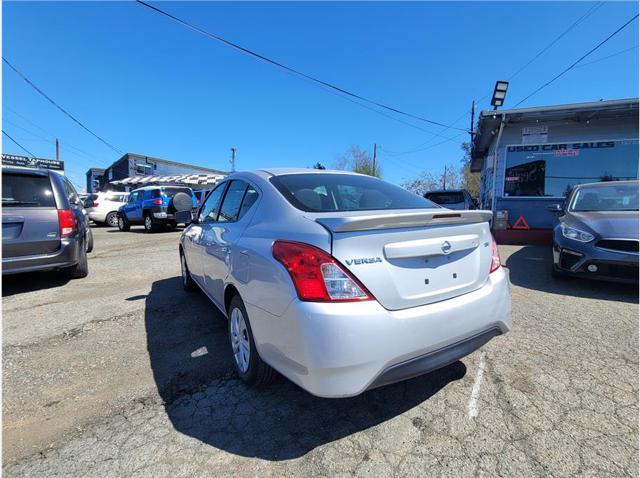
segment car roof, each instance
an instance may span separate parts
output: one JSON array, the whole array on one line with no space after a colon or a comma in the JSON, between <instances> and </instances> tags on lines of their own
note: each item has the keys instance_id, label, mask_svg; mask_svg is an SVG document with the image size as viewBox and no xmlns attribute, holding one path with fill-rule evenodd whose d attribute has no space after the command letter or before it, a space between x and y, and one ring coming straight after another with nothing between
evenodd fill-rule
<instances>
[{"instance_id":1,"label":"car roof","mask_svg":"<svg viewBox=\"0 0 640 478\"><path fill-rule=\"evenodd\" d=\"M185 185L153 185L149 186L146 186L134 189L130 192L149 190L167 188L171 187L172 188L181 188L190 189L190 187Z\"/></svg>"},{"instance_id":2,"label":"car roof","mask_svg":"<svg viewBox=\"0 0 640 478\"><path fill-rule=\"evenodd\" d=\"M424 194L437 194L456 193L460 193L466 191L463 189L450 189L448 190L434 190L428 191Z\"/></svg>"},{"instance_id":3,"label":"car roof","mask_svg":"<svg viewBox=\"0 0 640 478\"><path fill-rule=\"evenodd\" d=\"M323 169L325 170L310 168L266 168L264 169L256 170L255 173L268 177L273 176L280 176L294 174L318 174L322 173L329 174L342 174L357 175L362 176L362 174L350 171L330 169Z\"/></svg>"},{"instance_id":4,"label":"car roof","mask_svg":"<svg viewBox=\"0 0 640 478\"><path fill-rule=\"evenodd\" d=\"M613 185L633 185L640 186L640 181L636 180L627 180L625 181L603 181L591 183L587 183L576 185L575 188L579 188L588 187L592 188L599 187L605 187Z\"/></svg>"},{"instance_id":5,"label":"car roof","mask_svg":"<svg viewBox=\"0 0 640 478\"><path fill-rule=\"evenodd\" d=\"M42 176L49 176L52 170L44 169L40 169L21 167L4 167L3 165L2 170L3 173L9 173L28 174Z\"/></svg>"}]
</instances>

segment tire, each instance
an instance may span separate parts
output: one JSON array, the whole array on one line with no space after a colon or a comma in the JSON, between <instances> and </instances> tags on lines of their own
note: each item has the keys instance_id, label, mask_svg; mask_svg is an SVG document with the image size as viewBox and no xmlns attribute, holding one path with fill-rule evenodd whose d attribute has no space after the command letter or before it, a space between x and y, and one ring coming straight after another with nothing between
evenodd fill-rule
<instances>
[{"instance_id":1,"label":"tire","mask_svg":"<svg viewBox=\"0 0 640 478\"><path fill-rule=\"evenodd\" d=\"M144 228L147 233L152 233L157 231L158 229L158 225L156 221L155 222L151 214L152 213L146 213L144 216Z\"/></svg>"},{"instance_id":2,"label":"tire","mask_svg":"<svg viewBox=\"0 0 640 478\"><path fill-rule=\"evenodd\" d=\"M88 253L92 252L92 251L94 247L94 241L91 229L87 228L86 237L86 252Z\"/></svg>"},{"instance_id":3,"label":"tire","mask_svg":"<svg viewBox=\"0 0 640 478\"><path fill-rule=\"evenodd\" d=\"M191 210L193 206L193 200L191 196L183 192L177 192L171 199L168 206L168 213L174 213L178 211L184 211Z\"/></svg>"},{"instance_id":4,"label":"tire","mask_svg":"<svg viewBox=\"0 0 640 478\"><path fill-rule=\"evenodd\" d=\"M88 261L86 249L85 247L82 247L79 262L74 266L68 269L68 274L72 279L79 278L83 278L87 276L89 271L88 268Z\"/></svg>"},{"instance_id":5,"label":"tire","mask_svg":"<svg viewBox=\"0 0 640 478\"><path fill-rule=\"evenodd\" d=\"M118 229L122 232L126 232L130 230L130 224L127 219L123 214L119 214L121 215L118 215Z\"/></svg>"},{"instance_id":6,"label":"tire","mask_svg":"<svg viewBox=\"0 0 640 478\"><path fill-rule=\"evenodd\" d=\"M118 216L117 212L113 211L108 213L105 219L106 223L109 227L117 227L118 225Z\"/></svg>"},{"instance_id":7,"label":"tire","mask_svg":"<svg viewBox=\"0 0 640 478\"><path fill-rule=\"evenodd\" d=\"M237 295L231 300L228 311L228 330L234 365L239 378L247 385L253 387L265 386L273 382L278 376L277 372L263 361L258 354L245 307L240 297Z\"/></svg>"},{"instance_id":8,"label":"tire","mask_svg":"<svg viewBox=\"0 0 640 478\"><path fill-rule=\"evenodd\" d=\"M183 289L188 292L192 292L197 291L198 287L191 275L186 262L186 259L183 252L181 250L180 252L181 272Z\"/></svg>"}]
</instances>

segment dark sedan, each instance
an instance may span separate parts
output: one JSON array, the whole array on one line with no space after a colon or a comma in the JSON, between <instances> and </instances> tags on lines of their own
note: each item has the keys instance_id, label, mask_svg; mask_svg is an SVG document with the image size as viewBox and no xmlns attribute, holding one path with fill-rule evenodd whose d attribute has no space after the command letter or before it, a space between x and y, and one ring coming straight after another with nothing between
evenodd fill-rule
<instances>
[{"instance_id":1,"label":"dark sedan","mask_svg":"<svg viewBox=\"0 0 640 478\"><path fill-rule=\"evenodd\" d=\"M557 275L568 275L620 282L638 282L639 244L638 181L619 181L579 185L573 190L567 199L564 210L560 208L559 224L554 228L553 261L553 272Z\"/></svg>"}]
</instances>

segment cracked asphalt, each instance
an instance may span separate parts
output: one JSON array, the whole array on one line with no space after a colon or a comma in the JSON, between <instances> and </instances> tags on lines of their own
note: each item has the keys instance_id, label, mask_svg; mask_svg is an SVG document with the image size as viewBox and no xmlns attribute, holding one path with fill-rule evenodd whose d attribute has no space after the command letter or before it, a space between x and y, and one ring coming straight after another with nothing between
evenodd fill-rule
<instances>
[{"instance_id":1,"label":"cracked asphalt","mask_svg":"<svg viewBox=\"0 0 640 478\"><path fill-rule=\"evenodd\" d=\"M514 329L469 356L437 372L346 399L323 399L311 396L283 378L266 389L248 390L234 376L224 320L200 293L186 295L180 287L177 242L179 231L148 235L135 228L127 234L104 228L94 229L96 251L90 254L90 277L69 282L54 273L3 278L3 471L6 476L130 476L134 477L227 476L638 476L638 288L550 277L550 248L501 246L502 263L509 271L512 284ZM483 353L484 371L478 394L477 417L470 418L469 401Z\"/></svg>"}]
</instances>

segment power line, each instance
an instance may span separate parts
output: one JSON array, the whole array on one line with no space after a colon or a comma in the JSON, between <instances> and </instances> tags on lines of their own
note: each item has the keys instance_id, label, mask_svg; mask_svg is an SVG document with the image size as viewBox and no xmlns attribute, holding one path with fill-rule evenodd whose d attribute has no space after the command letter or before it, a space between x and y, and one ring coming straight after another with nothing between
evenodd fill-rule
<instances>
[{"instance_id":1,"label":"power line","mask_svg":"<svg viewBox=\"0 0 640 478\"><path fill-rule=\"evenodd\" d=\"M539 87L512 107L515 108L558 79L572 69L585 58L594 52L630 24L640 15L636 14L629 20L597 45L586 53L564 70L547 82Z\"/></svg>"},{"instance_id":2,"label":"power line","mask_svg":"<svg viewBox=\"0 0 640 478\"><path fill-rule=\"evenodd\" d=\"M115 152L121 155L124 153L90 129L63 108L44 92L15 67L4 57L1 59L17 74L28 84L57 108L77 124Z\"/></svg>"},{"instance_id":3,"label":"power line","mask_svg":"<svg viewBox=\"0 0 640 478\"><path fill-rule=\"evenodd\" d=\"M7 133L2 128L2 133L20 148L24 151L31 157L33 158L36 157L36 156L24 147L13 138Z\"/></svg>"},{"instance_id":4,"label":"power line","mask_svg":"<svg viewBox=\"0 0 640 478\"><path fill-rule=\"evenodd\" d=\"M605 1L600 2L600 3L593 5L580 17L572 24L546 46L541 50L532 58L525 64L509 77L507 81L510 81L525 69L566 35L574 28L583 21L589 16L606 3Z\"/></svg>"},{"instance_id":5,"label":"power line","mask_svg":"<svg viewBox=\"0 0 640 478\"><path fill-rule=\"evenodd\" d=\"M245 53L296 75L322 85L349 96L366 102L395 113L438 126L448 127L445 124L435 121L410 113L401 110L367 98L325 81L302 72L247 48L243 47L224 38L177 17L142 0L135 0L140 4L165 16L182 25L208 37ZM467 132L467 130L459 128L452 128L462 131Z\"/></svg>"},{"instance_id":6,"label":"power line","mask_svg":"<svg viewBox=\"0 0 640 478\"><path fill-rule=\"evenodd\" d=\"M62 141L60 148L81 158L84 160L90 160L108 163L108 161L96 157L78 148L67 142L64 138L60 138ZM4 118L3 121L37 138L41 141L45 141L51 143L55 142L55 138L47 138L8 119ZM23 116L13 110L11 111L25 120L35 127L47 134L51 134L51 133L43 129ZM28 139L28 141L37 141L33 139Z\"/></svg>"},{"instance_id":7,"label":"power line","mask_svg":"<svg viewBox=\"0 0 640 478\"><path fill-rule=\"evenodd\" d=\"M635 46L618 51L607 56L602 57L589 62L583 63L579 65L576 66L576 68L580 68L596 63L600 62L619 55L635 49L639 49L639 45L635 45Z\"/></svg>"},{"instance_id":8,"label":"power line","mask_svg":"<svg viewBox=\"0 0 640 478\"><path fill-rule=\"evenodd\" d=\"M593 5L575 21L529 60L508 77L506 81L510 81L527 68L578 25L607 2L603 1ZM398 155L410 154L423 151L441 145L442 141L435 144L428 144L433 140L432 139L421 144L410 150L392 153ZM438 132L442 134L459 122L464 117L469 113L465 111L448 126ZM489 92L476 101L479 103L492 95ZM462 136L458 134L456 137Z\"/></svg>"}]
</instances>

